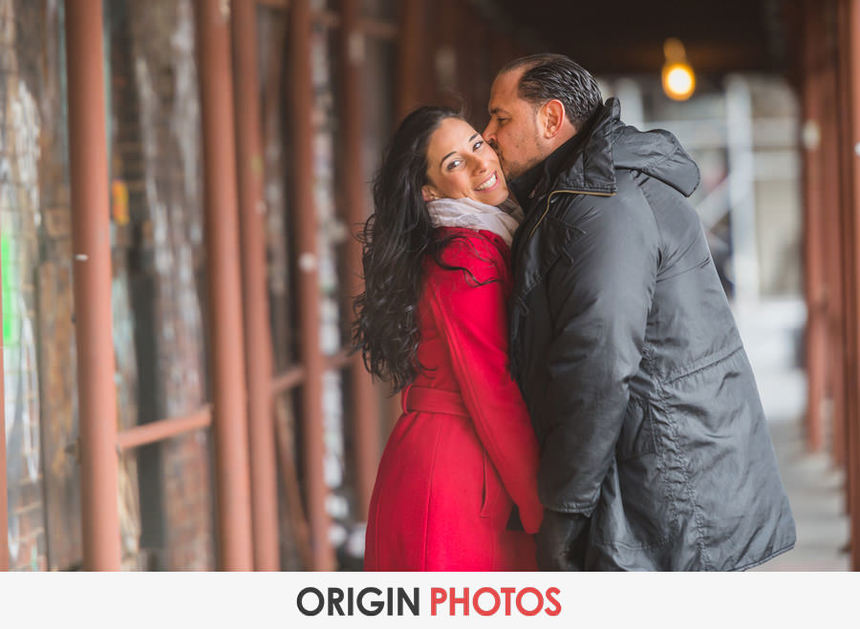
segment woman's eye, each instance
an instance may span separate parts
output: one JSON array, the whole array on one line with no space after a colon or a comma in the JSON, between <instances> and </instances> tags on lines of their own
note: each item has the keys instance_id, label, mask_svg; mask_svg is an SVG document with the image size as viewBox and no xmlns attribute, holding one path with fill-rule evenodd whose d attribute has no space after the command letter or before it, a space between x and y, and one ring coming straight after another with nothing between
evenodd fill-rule
<instances>
[{"instance_id":1,"label":"woman's eye","mask_svg":"<svg viewBox=\"0 0 860 629\"><path fill-rule=\"evenodd\" d=\"M462 160L456 159L452 160L447 164L446 168L449 172L459 166L462 162Z\"/></svg>"},{"instance_id":2,"label":"woman's eye","mask_svg":"<svg viewBox=\"0 0 860 629\"><path fill-rule=\"evenodd\" d=\"M484 145L484 141L482 140L478 140L473 146L473 151L477 151L481 149Z\"/></svg>"}]
</instances>

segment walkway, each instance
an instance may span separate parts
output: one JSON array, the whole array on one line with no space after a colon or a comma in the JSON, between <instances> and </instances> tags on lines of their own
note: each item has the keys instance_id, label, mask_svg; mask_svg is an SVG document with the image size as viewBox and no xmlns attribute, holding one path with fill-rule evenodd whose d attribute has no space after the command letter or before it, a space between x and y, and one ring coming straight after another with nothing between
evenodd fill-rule
<instances>
[{"instance_id":1,"label":"walkway","mask_svg":"<svg viewBox=\"0 0 860 629\"><path fill-rule=\"evenodd\" d=\"M843 474L835 469L827 453L807 454L803 443L801 421L771 421L770 429L783 479L796 521L798 540L795 549L761 566L756 570L787 571L837 571L849 569L849 556L846 549L849 532L849 522L844 510Z\"/></svg>"}]
</instances>

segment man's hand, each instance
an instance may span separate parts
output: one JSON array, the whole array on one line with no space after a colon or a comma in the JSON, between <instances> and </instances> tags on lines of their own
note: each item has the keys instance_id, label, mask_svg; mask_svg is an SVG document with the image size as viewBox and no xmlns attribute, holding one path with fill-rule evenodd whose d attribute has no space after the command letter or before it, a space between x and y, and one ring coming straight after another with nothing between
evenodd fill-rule
<instances>
[{"instance_id":1,"label":"man's hand","mask_svg":"<svg viewBox=\"0 0 860 629\"><path fill-rule=\"evenodd\" d=\"M540 570L549 571L580 571L584 569L585 550L587 539L589 519L579 514L567 514L545 509L542 523L536 537L537 549L537 562Z\"/></svg>"}]
</instances>

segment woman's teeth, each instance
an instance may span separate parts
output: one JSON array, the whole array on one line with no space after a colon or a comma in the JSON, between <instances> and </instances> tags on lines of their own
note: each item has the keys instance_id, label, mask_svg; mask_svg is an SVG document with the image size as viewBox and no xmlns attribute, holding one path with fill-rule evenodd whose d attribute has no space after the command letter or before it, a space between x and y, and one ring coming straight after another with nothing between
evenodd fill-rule
<instances>
[{"instance_id":1,"label":"woman's teeth","mask_svg":"<svg viewBox=\"0 0 860 629\"><path fill-rule=\"evenodd\" d=\"M478 191L482 191L488 188L494 186L497 181L497 175L498 174L494 173L490 178L475 189Z\"/></svg>"}]
</instances>

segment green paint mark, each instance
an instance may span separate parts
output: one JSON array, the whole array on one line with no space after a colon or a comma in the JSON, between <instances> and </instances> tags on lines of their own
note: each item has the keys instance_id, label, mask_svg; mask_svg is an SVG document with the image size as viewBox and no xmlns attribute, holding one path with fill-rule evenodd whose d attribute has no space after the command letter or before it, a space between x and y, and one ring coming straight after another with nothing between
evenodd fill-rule
<instances>
[{"instance_id":1,"label":"green paint mark","mask_svg":"<svg viewBox=\"0 0 860 629\"><path fill-rule=\"evenodd\" d=\"M12 303L12 297L15 293L11 236L7 233L1 233L0 238L0 273L2 273L2 302L3 342L4 346L10 346L14 344L14 332L19 329L17 325L17 313Z\"/></svg>"}]
</instances>

